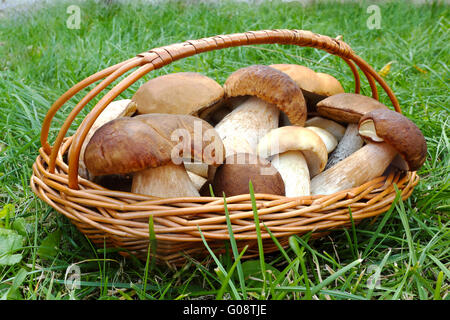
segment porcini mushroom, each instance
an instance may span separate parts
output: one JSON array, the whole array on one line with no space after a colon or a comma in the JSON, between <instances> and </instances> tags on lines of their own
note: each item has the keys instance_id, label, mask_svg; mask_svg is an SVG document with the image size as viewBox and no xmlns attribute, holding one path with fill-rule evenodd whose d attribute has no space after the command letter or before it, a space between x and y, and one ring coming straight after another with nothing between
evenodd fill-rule
<instances>
[{"instance_id":1,"label":"porcini mushroom","mask_svg":"<svg viewBox=\"0 0 450 320\"><path fill-rule=\"evenodd\" d=\"M365 114L376 109L388 109L385 105L373 98L359 94L353 93L341 93L329 97L321 101L317 105L317 111L322 116L339 122L350 123L358 123L359 119Z\"/></svg>"},{"instance_id":2,"label":"porcini mushroom","mask_svg":"<svg viewBox=\"0 0 450 320\"><path fill-rule=\"evenodd\" d=\"M341 93L329 97L321 101L317 105L317 110L320 115L329 119L340 122L347 123L347 127L343 137L334 151L330 154L326 168L326 169L330 168L350 155L363 146L363 141L358 134L357 124L360 118L365 114L373 110L380 109L387 109L387 107L375 99L360 94L350 93Z\"/></svg>"},{"instance_id":3,"label":"porcini mushroom","mask_svg":"<svg viewBox=\"0 0 450 320\"><path fill-rule=\"evenodd\" d=\"M338 142L342 139L345 133L346 129L346 127L332 120L317 116L316 116L307 120L305 124L305 127L312 126L321 128L328 131L329 132L335 137Z\"/></svg>"},{"instance_id":4,"label":"porcini mushroom","mask_svg":"<svg viewBox=\"0 0 450 320\"><path fill-rule=\"evenodd\" d=\"M187 115L148 114L129 118L121 118L109 122L97 130L86 148L85 155L86 165L89 171L96 175L133 173L131 192L159 197L172 197L199 196L199 193L191 181L184 167L182 159L189 156L196 161L201 161L212 166L217 166L224 161L224 148L219 136L207 122L196 117ZM194 126L200 127L202 135L199 140L195 138ZM208 132L208 138L204 138ZM182 136L181 144L179 141Z\"/></svg>"},{"instance_id":5,"label":"porcini mushroom","mask_svg":"<svg viewBox=\"0 0 450 320\"><path fill-rule=\"evenodd\" d=\"M294 64L274 64L270 66L283 72L290 76L299 86L301 88L307 104L308 112L316 112L315 107L318 102L330 96L341 93L344 93L344 89L338 80L329 74L317 72L307 67Z\"/></svg>"},{"instance_id":6,"label":"porcini mushroom","mask_svg":"<svg viewBox=\"0 0 450 320\"><path fill-rule=\"evenodd\" d=\"M285 184L285 195L289 197L303 196L310 194L310 178L320 173L326 165L328 153L325 145L321 138L313 131L300 126L285 126L272 130L260 140L257 150L257 154L261 157L269 159L274 167L278 170Z\"/></svg>"},{"instance_id":7,"label":"porcini mushroom","mask_svg":"<svg viewBox=\"0 0 450 320\"><path fill-rule=\"evenodd\" d=\"M326 130L319 127L311 126L307 126L304 128L306 128L313 131L321 138L325 145L328 153L332 152L336 147L337 145L337 140L331 133Z\"/></svg>"},{"instance_id":8,"label":"porcini mushroom","mask_svg":"<svg viewBox=\"0 0 450 320\"><path fill-rule=\"evenodd\" d=\"M251 180L255 193L259 193L280 195L284 195L285 189L284 182L279 172L273 167L269 161L254 154L244 153L234 153L226 158L224 164L218 167L211 185L216 196L222 196L224 192L226 196L231 196L249 193L249 182Z\"/></svg>"},{"instance_id":9,"label":"porcini mushroom","mask_svg":"<svg viewBox=\"0 0 450 320\"><path fill-rule=\"evenodd\" d=\"M191 115L204 119L208 118L210 114L216 114L215 110L223 103L224 91L222 86L210 77L194 72L179 72L165 75L154 78L145 83L136 91L131 100L136 105L138 114L161 113ZM208 170L208 165L197 163L186 163L186 169L194 173Z\"/></svg>"},{"instance_id":10,"label":"porcini mushroom","mask_svg":"<svg viewBox=\"0 0 450 320\"><path fill-rule=\"evenodd\" d=\"M79 166L79 175L86 179L95 179L88 171L84 162L84 152L88 143L93 135L101 126L110 121L121 117L125 117L133 115L136 111L136 106L132 103L130 99L124 99L111 102L100 114L97 118L88 132L84 141L82 145L80 153Z\"/></svg>"},{"instance_id":11,"label":"porcini mushroom","mask_svg":"<svg viewBox=\"0 0 450 320\"><path fill-rule=\"evenodd\" d=\"M131 99L136 104L138 114L160 113L193 115L203 119L219 105L222 100L224 95L224 91L221 85L214 80L204 75L194 72L178 72L157 77L150 80L140 86Z\"/></svg>"},{"instance_id":12,"label":"porcini mushroom","mask_svg":"<svg viewBox=\"0 0 450 320\"><path fill-rule=\"evenodd\" d=\"M358 128L357 124L350 123L348 124L344 135L334 150L329 156L327 164L325 169L331 168L333 166L343 160L362 147L364 143L363 139L359 136L358 132Z\"/></svg>"},{"instance_id":13,"label":"porcini mushroom","mask_svg":"<svg viewBox=\"0 0 450 320\"><path fill-rule=\"evenodd\" d=\"M215 127L223 141L227 155L240 152L248 152L248 147L255 152L259 139L271 130L278 127L279 111L283 111L294 125L304 125L306 118L306 104L300 88L291 78L284 73L268 66L255 65L237 70L228 77L224 85L226 97L250 96L245 102L223 118Z\"/></svg>"},{"instance_id":14,"label":"porcini mushroom","mask_svg":"<svg viewBox=\"0 0 450 320\"><path fill-rule=\"evenodd\" d=\"M425 161L427 149L425 139L419 128L409 119L397 112L387 109L378 109L365 114L359 121L359 132L369 143L348 157L331 168L324 171L311 180L311 194L316 195L322 194L326 195L358 186L375 178L382 175L397 154L399 154L405 162L409 170L414 171L420 168Z\"/></svg>"}]
</instances>

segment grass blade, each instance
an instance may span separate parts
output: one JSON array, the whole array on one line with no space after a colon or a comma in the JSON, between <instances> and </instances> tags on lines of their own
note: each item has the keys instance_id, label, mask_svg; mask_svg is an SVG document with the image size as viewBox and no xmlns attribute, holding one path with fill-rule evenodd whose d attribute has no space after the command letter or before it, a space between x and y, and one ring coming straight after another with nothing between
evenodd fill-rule
<instances>
[{"instance_id":1,"label":"grass blade","mask_svg":"<svg viewBox=\"0 0 450 320\"><path fill-rule=\"evenodd\" d=\"M289 264L291 261L291 260L286 252L279 242L278 240L273 234L267 226L266 226L263 221L263 223L262 223L265 229L269 234L272 240L278 248Z\"/></svg>"},{"instance_id":2,"label":"grass blade","mask_svg":"<svg viewBox=\"0 0 450 320\"><path fill-rule=\"evenodd\" d=\"M300 248L299 247L298 242L295 237L291 236L290 238L289 236L289 243L294 252L296 253L299 260L302 271L306 290L305 293L305 299L307 300L311 300L312 298L311 290L310 288L308 275L306 269L305 263L303 258L304 254L304 247Z\"/></svg>"},{"instance_id":3,"label":"grass blade","mask_svg":"<svg viewBox=\"0 0 450 320\"><path fill-rule=\"evenodd\" d=\"M441 289L444 275L442 271L440 271L437 278L436 285L433 297L434 300L442 300L441 295Z\"/></svg>"},{"instance_id":4,"label":"grass blade","mask_svg":"<svg viewBox=\"0 0 450 320\"><path fill-rule=\"evenodd\" d=\"M259 254L260 263L263 279L263 288L262 293L263 297L265 296L266 276L265 262L264 255L264 251L262 241L260 226L259 218L257 209L255 196L254 193L254 189L251 181L249 181L249 188L252 206L254 219L255 223L255 227L257 235L257 239Z\"/></svg>"},{"instance_id":5,"label":"grass blade","mask_svg":"<svg viewBox=\"0 0 450 320\"><path fill-rule=\"evenodd\" d=\"M243 298L247 300L247 296L244 276L240 259L243 253L239 254L235 237L232 228L227 205L225 194L223 194L224 204L225 213L228 231L230 237L230 241L233 253L235 260L235 264L237 261L237 269L240 285L242 292Z\"/></svg>"},{"instance_id":6,"label":"grass blade","mask_svg":"<svg viewBox=\"0 0 450 320\"><path fill-rule=\"evenodd\" d=\"M213 259L217 265L221 273L226 277L227 273L225 269L207 243L205 238L199 226L197 225L201 238L205 246ZM230 277L228 283L233 294L235 299L239 301L240 297Z\"/></svg>"},{"instance_id":7,"label":"grass blade","mask_svg":"<svg viewBox=\"0 0 450 320\"><path fill-rule=\"evenodd\" d=\"M236 267L236 266L240 265L240 261L243 255L247 249L248 247L248 245L246 245L243 249L239 255L235 260L224 280L223 279L222 285L217 294L216 298L217 300L221 300L223 296L225 290L227 286ZM245 285L244 288L245 290Z\"/></svg>"},{"instance_id":8,"label":"grass blade","mask_svg":"<svg viewBox=\"0 0 450 320\"><path fill-rule=\"evenodd\" d=\"M324 287L331 283L336 279L347 272L349 270L361 263L364 260L360 259L357 259L357 260L344 267L331 275L325 279L320 283L312 288L311 291L311 295L315 295L316 294Z\"/></svg>"},{"instance_id":9,"label":"grass blade","mask_svg":"<svg viewBox=\"0 0 450 320\"><path fill-rule=\"evenodd\" d=\"M428 257L434 261L437 266L438 266L448 279L450 279L450 271L448 267L447 267L440 261L434 256L430 254L428 254Z\"/></svg>"},{"instance_id":10,"label":"grass blade","mask_svg":"<svg viewBox=\"0 0 450 320\"><path fill-rule=\"evenodd\" d=\"M375 274L373 276L373 280L374 278L373 284L370 286L369 291L366 298L370 300L373 294L373 292L376 287L376 282L380 277L381 272L385 264L391 253L391 249L389 249L387 253L384 257L379 266L377 266Z\"/></svg>"},{"instance_id":11,"label":"grass blade","mask_svg":"<svg viewBox=\"0 0 450 320\"><path fill-rule=\"evenodd\" d=\"M374 235L372 236L367 245L362 256L363 258L367 256L374 243L381 231L384 226L394 210L397 203L400 198L400 193L396 193L396 197L395 197L391 206L388 211L384 214L382 219L377 228Z\"/></svg>"}]
</instances>

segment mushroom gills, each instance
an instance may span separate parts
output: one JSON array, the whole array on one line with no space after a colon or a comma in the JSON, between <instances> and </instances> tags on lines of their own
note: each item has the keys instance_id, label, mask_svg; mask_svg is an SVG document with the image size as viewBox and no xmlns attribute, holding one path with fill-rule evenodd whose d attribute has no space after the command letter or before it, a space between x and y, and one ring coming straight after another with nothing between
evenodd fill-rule
<instances>
[{"instance_id":1,"label":"mushroom gills","mask_svg":"<svg viewBox=\"0 0 450 320\"><path fill-rule=\"evenodd\" d=\"M377 136L375 126L373 121L371 120L365 120L367 121L363 121L359 126L359 133L363 136L370 138L372 141L377 142L381 142L384 140L383 139Z\"/></svg>"}]
</instances>

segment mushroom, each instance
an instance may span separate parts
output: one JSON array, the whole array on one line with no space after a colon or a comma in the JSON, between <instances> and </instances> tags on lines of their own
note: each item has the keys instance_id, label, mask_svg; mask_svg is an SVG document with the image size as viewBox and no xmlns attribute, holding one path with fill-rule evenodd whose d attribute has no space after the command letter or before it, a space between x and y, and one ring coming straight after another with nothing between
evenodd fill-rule
<instances>
[{"instance_id":1,"label":"mushroom","mask_svg":"<svg viewBox=\"0 0 450 320\"><path fill-rule=\"evenodd\" d=\"M346 129L344 126L332 120L317 116L316 116L307 120L305 124L306 127L311 126L318 127L328 131L329 132L336 138L337 142L339 142L343 137L345 133Z\"/></svg>"},{"instance_id":2,"label":"mushroom","mask_svg":"<svg viewBox=\"0 0 450 320\"><path fill-rule=\"evenodd\" d=\"M202 74L193 72L179 72L160 76L150 80L143 84L135 93L131 99L136 104L138 114L160 113L193 115L203 119L218 106L223 101L224 91L221 85L214 80Z\"/></svg>"},{"instance_id":3,"label":"mushroom","mask_svg":"<svg viewBox=\"0 0 450 320\"><path fill-rule=\"evenodd\" d=\"M208 122L214 126L216 126L226 115L230 113L239 106L245 102L249 97L250 96L238 96L236 97L225 97L223 101L220 105L220 106L214 109L214 112L208 113L204 120L208 121Z\"/></svg>"},{"instance_id":4,"label":"mushroom","mask_svg":"<svg viewBox=\"0 0 450 320\"><path fill-rule=\"evenodd\" d=\"M344 135L334 150L329 156L327 164L325 169L331 168L333 166L346 158L359 149L363 146L364 142L358 133L358 129L357 124L348 124Z\"/></svg>"},{"instance_id":5,"label":"mushroom","mask_svg":"<svg viewBox=\"0 0 450 320\"><path fill-rule=\"evenodd\" d=\"M281 176L268 160L261 158L254 154L244 153L234 153L226 158L224 164L218 167L211 185L216 196L222 196L223 192L227 196L232 196L249 193L249 182L251 180L255 193L259 193L280 195L284 196L285 188L283 180Z\"/></svg>"},{"instance_id":6,"label":"mushroom","mask_svg":"<svg viewBox=\"0 0 450 320\"><path fill-rule=\"evenodd\" d=\"M330 168L350 155L363 146L363 141L358 134L357 124L360 118L366 113L376 109L387 109L387 107L375 99L363 95L352 93L341 93L329 97L321 101L317 105L317 111L322 116L339 122L348 123L346 130L343 137L340 141L335 150L330 154L326 168L326 169Z\"/></svg>"},{"instance_id":7,"label":"mushroom","mask_svg":"<svg viewBox=\"0 0 450 320\"><path fill-rule=\"evenodd\" d=\"M204 119L208 118L212 114L216 114L215 110L219 108L223 102L224 90L222 86L214 80L202 74L193 72L178 72L157 77L148 81L141 86L132 97L132 102L136 104L138 114L161 113L191 115ZM188 170L194 173L208 170L208 165L197 163L189 163Z\"/></svg>"},{"instance_id":8,"label":"mushroom","mask_svg":"<svg viewBox=\"0 0 450 320\"><path fill-rule=\"evenodd\" d=\"M222 119L215 127L225 146L227 156L233 153L244 152L255 152L259 139L273 129L278 127L279 115L280 110L284 112L292 124L303 126L306 119L306 104L300 88L291 78L284 73L268 66L256 65L240 69L229 76L224 85L226 97L250 96L247 100Z\"/></svg>"},{"instance_id":9,"label":"mushroom","mask_svg":"<svg viewBox=\"0 0 450 320\"><path fill-rule=\"evenodd\" d=\"M359 119L365 114L376 109L387 109L387 107L377 100L370 97L354 93L341 93L329 97L321 101L317 105L317 111L322 116L339 122L350 123L358 123Z\"/></svg>"},{"instance_id":10,"label":"mushroom","mask_svg":"<svg viewBox=\"0 0 450 320\"><path fill-rule=\"evenodd\" d=\"M316 72L311 69L304 66L293 64L275 64L270 66L283 72L290 76L299 86L301 88L307 104L308 112L311 113L316 111L316 104L320 101L330 96L341 93L344 93L344 89L338 80L329 74Z\"/></svg>"},{"instance_id":11,"label":"mushroom","mask_svg":"<svg viewBox=\"0 0 450 320\"><path fill-rule=\"evenodd\" d=\"M198 192L189 177L181 159L189 157L197 161L201 161L212 166L218 166L224 160L224 149L220 138L211 126L205 121L190 115L149 114L128 118L120 118L109 122L103 126L94 134L85 151L85 160L88 170L96 175L133 173L131 192L159 197L176 197L199 196ZM195 136L194 127L202 129L200 139ZM181 143L175 144L179 139Z\"/></svg>"},{"instance_id":12,"label":"mushroom","mask_svg":"<svg viewBox=\"0 0 450 320\"><path fill-rule=\"evenodd\" d=\"M339 163L316 176L311 181L311 193L314 195L326 195L361 185L383 174L383 173L397 154L402 158L408 170L414 171L420 168L425 161L427 150L426 143L423 135L419 128L409 119L397 112L387 109L377 109L366 114L359 120L359 132L369 143Z\"/></svg>"},{"instance_id":13,"label":"mushroom","mask_svg":"<svg viewBox=\"0 0 450 320\"><path fill-rule=\"evenodd\" d=\"M81 147L79 163L79 175L84 178L93 180L95 177L90 174L86 168L84 160L84 152L88 143L93 135L101 126L110 121L121 117L125 117L133 115L136 111L136 106L132 103L130 99L124 99L111 102L100 114L97 118L88 132L84 141Z\"/></svg>"},{"instance_id":14,"label":"mushroom","mask_svg":"<svg viewBox=\"0 0 450 320\"><path fill-rule=\"evenodd\" d=\"M337 145L337 140L331 133L324 129L318 127L312 126L308 126L304 127L306 128L313 131L321 138L325 145L328 153L332 152L336 147Z\"/></svg>"},{"instance_id":15,"label":"mushroom","mask_svg":"<svg viewBox=\"0 0 450 320\"><path fill-rule=\"evenodd\" d=\"M97 184L101 186L110 190L123 191L127 192L131 192L132 179L132 175L112 174L111 175L93 176L92 181Z\"/></svg>"},{"instance_id":16,"label":"mushroom","mask_svg":"<svg viewBox=\"0 0 450 320\"><path fill-rule=\"evenodd\" d=\"M258 145L257 154L261 157L270 159L272 164L278 171L281 175L285 184L285 195L289 197L303 196L310 194L310 178L320 173L324 168L326 164L328 155L326 147L321 138L314 131L298 126L286 126L271 130L267 135L262 138Z\"/></svg>"}]
</instances>

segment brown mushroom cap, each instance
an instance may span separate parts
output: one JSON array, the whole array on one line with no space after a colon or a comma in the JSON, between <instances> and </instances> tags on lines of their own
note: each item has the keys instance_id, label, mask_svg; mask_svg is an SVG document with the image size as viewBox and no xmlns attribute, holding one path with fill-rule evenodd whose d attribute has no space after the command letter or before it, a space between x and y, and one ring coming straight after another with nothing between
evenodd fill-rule
<instances>
[{"instance_id":1,"label":"brown mushroom cap","mask_svg":"<svg viewBox=\"0 0 450 320\"><path fill-rule=\"evenodd\" d=\"M214 80L204 75L193 72L180 72L157 77L146 82L138 89L131 99L137 106L137 110L139 114L159 113L180 114L185 114L198 116L204 118L211 108L219 103L222 99L224 95L224 91L221 85Z\"/></svg>"},{"instance_id":2,"label":"brown mushroom cap","mask_svg":"<svg viewBox=\"0 0 450 320\"><path fill-rule=\"evenodd\" d=\"M359 119L365 114L373 110L380 109L388 109L387 107L375 99L360 94L350 93L341 93L329 97L321 101L317 105L317 112L324 117L340 122L351 123L358 123Z\"/></svg>"},{"instance_id":3,"label":"brown mushroom cap","mask_svg":"<svg viewBox=\"0 0 450 320\"><path fill-rule=\"evenodd\" d=\"M79 175L84 178L91 179L93 178L89 173L86 168L84 161L84 152L86 147L95 131L99 128L104 124L116 118L132 116L136 111L136 107L134 103L131 103L131 99L123 99L121 100L116 100L112 102L102 111L89 130L83 143L80 151L79 168Z\"/></svg>"},{"instance_id":4,"label":"brown mushroom cap","mask_svg":"<svg viewBox=\"0 0 450 320\"><path fill-rule=\"evenodd\" d=\"M270 66L287 74L299 85L307 102L308 112L316 112L316 104L329 96L345 92L344 89L338 80L332 76L324 73L316 72L309 68L304 66L293 64L275 64Z\"/></svg>"},{"instance_id":5,"label":"brown mushroom cap","mask_svg":"<svg viewBox=\"0 0 450 320\"><path fill-rule=\"evenodd\" d=\"M174 150L180 152L186 147L190 153L192 159L216 166L223 162L225 151L221 139L212 127L205 121L193 116L183 115L155 114L141 115L131 118L121 118L108 122L96 131L85 150L85 162L88 169L93 175L118 174L123 174L141 171L147 168L161 166L173 161L174 156L182 158L188 156L179 154L173 154ZM172 139L177 129L185 129L181 131L190 137L189 144L187 140L183 142L183 148L177 149L178 142ZM194 133L194 125L197 130L204 135L197 140Z\"/></svg>"},{"instance_id":6,"label":"brown mushroom cap","mask_svg":"<svg viewBox=\"0 0 450 320\"><path fill-rule=\"evenodd\" d=\"M243 153L236 153L229 156L225 159L225 163L218 167L213 180L211 184L214 192L215 196L222 196L223 192L227 197L231 196L249 193L249 182L251 180L255 193L259 193L280 195L284 196L285 188L283 180L277 170L271 165L269 161L253 154Z\"/></svg>"},{"instance_id":7,"label":"brown mushroom cap","mask_svg":"<svg viewBox=\"0 0 450 320\"><path fill-rule=\"evenodd\" d=\"M344 89L338 80L332 76L324 73L317 72L307 67L299 65L293 64L274 64L270 66L287 74L299 85L301 89L319 95L326 97L340 93L344 93Z\"/></svg>"},{"instance_id":8,"label":"brown mushroom cap","mask_svg":"<svg viewBox=\"0 0 450 320\"><path fill-rule=\"evenodd\" d=\"M293 125L303 126L306 120L307 112L306 107L306 103L300 88L287 74L268 66L260 65L255 65L237 70L228 77L224 85L225 93L227 97L243 96L250 95L258 98L276 106L285 113Z\"/></svg>"},{"instance_id":9,"label":"brown mushroom cap","mask_svg":"<svg viewBox=\"0 0 450 320\"><path fill-rule=\"evenodd\" d=\"M380 138L386 143L394 147L407 164L407 170L412 171L416 171L422 166L426 159L427 151L427 147L425 139L421 131L411 120L399 113L388 109L378 109L370 112L364 115L359 122L360 133L364 138L374 142L379 139L370 136L374 133L367 132L365 133L360 129L363 125L369 132L373 126L376 136Z\"/></svg>"}]
</instances>

